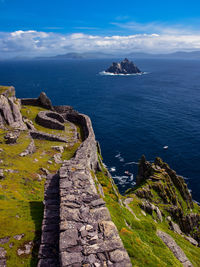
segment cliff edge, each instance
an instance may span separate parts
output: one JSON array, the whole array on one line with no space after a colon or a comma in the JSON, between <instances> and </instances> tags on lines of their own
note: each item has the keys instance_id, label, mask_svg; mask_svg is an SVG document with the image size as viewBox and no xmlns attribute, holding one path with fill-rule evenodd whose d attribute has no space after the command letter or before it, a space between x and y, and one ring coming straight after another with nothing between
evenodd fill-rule
<instances>
[{"instance_id":1,"label":"cliff edge","mask_svg":"<svg viewBox=\"0 0 200 267\"><path fill-rule=\"evenodd\" d=\"M200 228L200 207L193 201L184 179L159 158L153 163L148 162L144 156L140 159L137 180L137 186L128 190L124 196L120 194L110 174L104 165L99 144L95 139L91 121L89 117L74 110L69 106L54 106L45 93L41 93L39 97L34 99L16 99L14 87L2 87L0 106L2 121L0 129L0 225L0 266L92 266L98 267L105 266L200 266ZM12 119L8 120L5 114Z\"/></svg>"}]
</instances>

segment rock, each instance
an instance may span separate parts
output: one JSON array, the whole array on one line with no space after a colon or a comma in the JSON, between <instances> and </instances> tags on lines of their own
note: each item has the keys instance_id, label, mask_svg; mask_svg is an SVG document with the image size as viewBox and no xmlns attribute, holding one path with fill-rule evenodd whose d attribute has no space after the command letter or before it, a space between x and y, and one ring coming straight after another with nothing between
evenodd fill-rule
<instances>
[{"instance_id":1,"label":"rock","mask_svg":"<svg viewBox=\"0 0 200 267\"><path fill-rule=\"evenodd\" d=\"M1 128L5 128L7 125L12 127L13 128L21 130L26 130L27 128L22 119L22 117L20 111L20 105L18 101L14 95L6 95L1 94L0 97L0 111L1 109L0 118L0 126Z\"/></svg>"},{"instance_id":2,"label":"rock","mask_svg":"<svg viewBox=\"0 0 200 267\"><path fill-rule=\"evenodd\" d=\"M52 105L51 101L47 96L45 92L41 92L39 97L38 98L39 105L41 105L43 107L47 109L54 110L53 106Z\"/></svg>"},{"instance_id":3,"label":"rock","mask_svg":"<svg viewBox=\"0 0 200 267\"><path fill-rule=\"evenodd\" d=\"M169 222L169 223L171 230L181 235L183 234L181 230L180 229L179 225L175 223L172 221Z\"/></svg>"},{"instance_id":4,"label":"rock","mask_svg":"<svg viewBox=\"0 0 200 267\"><path fill-rule=\"evenodd\" d=\"M128 60L126 57L121 63L119 63L113 62L111 66L106 70L106 72L116 74L131 74L142 73L133 62Z\"/></svg>"},{"instance_id":5,"label":"rock","mask_svg":"<svg viewBox=\"0 0 200 267\"><path fill-rule=\"evenodd\" d=\"M167 246L173 253L176 258L186 267L191 267L193 266L191 262L188 259L185 254L182 250L176 243L172 237L164 232L163 232L159 230L158 229L157 234L163 241Z\"/></svg>"},{"instance_id":6,"label":"rock","mask_svg":"<svg viewBox=\"0 0 200 267\"><path fill-rule=\"evenodd\" d=\"M33 245L31 241L29 242L24 244L23 248L21 248L17 249L17 252L18 256L25 255L23 254L27 255L31 254L32 249Z\"/></svg>"},{"instance_id":7,"label":"rock","mask_svg":"<svg viewBox=\"0 0 200 267\"><path fill-rule=\"evenodd\" d=\"M20 134L19 132L8 132L4 137L5 140L7 144L15 144Z\"/></svg>"},{"instance_id":8,"label":"rock","mask_svg":"<svg viewBox=\"0 0 200 267\"><path fill-rule=\"evenodd\" d=\"M67 230L61 233L60 248L63 249L64 249L68 247L77 245L78 239L78 233L77 229L69 229L71 230Z\"/></svg>"},{"instance_id":9,"label":"rock","mask_svg":"<svg viewBox=\"0 0 200 267\"><path fill-rule=\"evenodd\" d=\"M150 170L149 170L151 166L150 162L146 161L146 159L144 155L143 154L139 162L138 169L138 174L136 178L136 184L139 185L145 181L145 180L149 178L150 174Z\"/></svg>"},{"instance_id":10,"label":"rock","mask_svg":"<svg viewBox=\"0 0 200 267\"><path fill-rule=\"evenodd\" d=\"M191 237L183 235L185 236L183 237L193 245L196 246L198 246L198 242L194 239Z\"/></svg>"},{"instance_id":11,"label":"rock","mask_svg":"<svg viewBox=\"0 0 200 267\"><path fill-rule=\"evenodd\" d=\"M115 250L109 253L110 256L110 260L113 262L121 262L126 259L127 259L128 256L126 251L125 250L123 251L118 249L116 250Z\"/></svg>"},{"instance_id":12,"label":"rock","mask_svg":"<svg viewBox=\"0 0 200 267\"><path fill-rule=\"evenodd\" d=\"M0 147L0 152L1 152L5 151L1 148Z\"/></svg>"},{"instance_id":13,"label":"rock","mask_svg":"<svg viewBox=\"0 0 200 267\"><path fill-rule=\"evenodd\" d=\"M4 170L2 169L0 169L0 179L4 179Z\"/></svg>"},{"instance_id":14,"label":"rock","mask_svg":"<svg viewBox=\"0 0 200 267\"><path fill-rule=\"evenodd\" d=\"M51 148L61 153L65 152L64 151L64 147L62 146L52 146Z\"/></svg>"},{"instance_id":15,"label":"rock","mask_svg":"<svg viewBox=\"0 0 200 267\"><path fill-rule=\"evenodd\" d=\"M162 222L163 218L162 220L162 216L161 212L158 207L153 204L152 203L148 201L144 201L143 203L142 201L141 207L143 210L151 215L153 215L153 212L154 210L159 220Z\"/></svg>"},{"instance_id":16,"label":"rock","mask_svg":"<svg viewBox=\"0 0 200 267\"><path fill-rule=\"evenodd\" d=\"M0 259L4 259L5 258L7 253L5 249L2 247L0 247Z\"/></svg>"},{"instance_id":17,"label":"rock","mask_svg":"<svg viewBox=\"0 0 200 267\"><path fill-rule=\"evenodd\" d=\"M21 153L20 154L21 157L28 156L26 155L33 154L36 150L35 144L33 139L31 137L31 142L30 143L26 149L26 150Z\"/></svg>"},{"instance_id":18,"label":"rock","mask_svg":"<svg viewBox=\"0 0 200 267\"><path fill-rule=\"evenodd\" d=\"M9 248L11 248L15 245L14 244L12 241L9 245Z\"/></svg>"},{"instance_id":19,"label":"rock","mask_svg":"<svg viewBox=\"0 0 200 267\"><path fill-rule=\"evenodd\" d=\"M24 123L26 124L28 129L31 130L35 131L36 130L32 121L25 118L23 118Z\"/></svg>"},{"instance_id":20,"label":"rock","mask_svg":"<svg viewBox=\"0 0 200 267\"><path fill-rule=\"evenodd\" d=\"M45 168L41 167L40 169L46 176L50 174L50 172Z\"/></svg>"},{"instance_id":21,"label":"rock","mask_svg":"<svg viewBox=\"0 0 200 267\"><path fill-rule=\"evenodd\" d=\"M5 244L9 242L10 238L8 235L7 237L1 238L0 239L0 244Z\"/></svg>"},{"instance_id":22,"label":"rock","mask_svg":"<svg viewBox=\"0 0 200 267\"><path fill-rule=\"evenodd\" d=\"M59 164L62 163L62 158L61 160L62 154L60 153L58 153L54 155L53 158L55 162L55 163Z\"/></svg>"},{"instance_id":23,"label":"rock","mask_svg":"<svg viewBox=\"0 0 200 267\"><path fill-rule=\"evenodd\" d=\"M19 241L20 240L25 236L24 234L21 234L13 236L13 238Z\"/></svg>"}]
</instances>

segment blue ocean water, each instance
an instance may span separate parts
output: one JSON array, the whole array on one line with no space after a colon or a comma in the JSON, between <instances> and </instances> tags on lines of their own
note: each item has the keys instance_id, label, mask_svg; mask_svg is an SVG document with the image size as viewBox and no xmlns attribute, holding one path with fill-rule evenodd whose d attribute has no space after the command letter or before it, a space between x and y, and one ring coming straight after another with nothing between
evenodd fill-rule
<instances>
[{"instance_id":1,"label":"blue ocean water","mask_svg":"<svg viewBox=\"0 0 200 267\"><path fill-rule=\"evenodd\" d=\"M108 168L113 170L112 175L122 194L127 188L133 186L137 172L137 163L142 154L145 154L147 159L151 161L158 155L181 175L185 177L195 200L200 201L200 83L200 61L136 59L135 62L139 68L148 73L140 76L105 76L98 74L111 64L112 60L105 60L64 60L0 62L0 84L14 85L17 92L17 97L37 97L41 91L45 91L55 105L67 104L72 106L80 112L87 114L91 117L96 136L101 145L104 161ZM131 172L134 176L126 176L125 171ZM169 146L168 150L164 150L162 146Z\"/></svg>"}]
</instances>

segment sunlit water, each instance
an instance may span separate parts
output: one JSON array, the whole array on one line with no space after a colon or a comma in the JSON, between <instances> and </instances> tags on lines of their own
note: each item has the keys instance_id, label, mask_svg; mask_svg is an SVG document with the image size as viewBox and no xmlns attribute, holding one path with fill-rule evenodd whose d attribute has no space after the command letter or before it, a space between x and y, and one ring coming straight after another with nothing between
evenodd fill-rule
<instances>
[{"instance_id":1,"label":"sunlit water","mask_svg":"<svg viewBox=\"0 0 200 267\"><path fill-rule=\"evenodd\" d=\"M0 62L0 84L16 86L17 97L37 97L41 90L45 91L55 105L64 104L72 105L75 109L90 116L92 120L96 136L101 145L104 162L110 170L116 183L122 193L129 187L134 185L137 169L137 163L142 154L146 155L147 159L151 161L158 155L182 176L187 177L186 181L192 191L193 198L200 202L200 83L200 61L168 60L136 60L135 62L140 69L145 72L145 75L115 76L111 75L101 75L103 71L111 64L112 60L102 60L47 61L5 62ZM168 145L168 149L162 149Z\"/></svg>"}]
</instances>

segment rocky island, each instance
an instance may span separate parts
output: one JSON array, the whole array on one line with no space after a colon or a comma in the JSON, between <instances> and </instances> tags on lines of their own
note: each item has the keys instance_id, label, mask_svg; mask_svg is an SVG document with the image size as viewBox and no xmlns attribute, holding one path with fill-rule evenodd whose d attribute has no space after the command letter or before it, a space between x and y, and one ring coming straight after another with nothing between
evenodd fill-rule
<instances>
[{"instance_id":1,"label":"rocky island","mask_svg":"<svg viewBox=\"0 0 200 267\"><path fill-rule=\"evenodd\" d=\"M125 74L123 75L130 74L140 74L142 73L136 65L131 61L129 61L126 57L121 63L113 62L111 66L105 71L106 73L119 74Z\"/></svg>"},{"instance_id":2,"label":"rocky island","mask_svg":"<svg viewBox=\"0 0 200 267\"><path fill-rule=\"evenodd\" d=\"M24 99L16 99L14 87L0 86L0 227L0 267L13 266L64 267L90 267L173 266L200 267L200 207L193 200L184 179L158 157L152 164L143 155L139 161L136 187L128 189L124 196L120 194L110 174L103 163L100 146L96 140L91 121L89 117L76 111L70 106L54 106L44 92L38 98Z\"/></svg>"}]
</instances>

